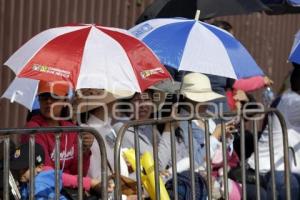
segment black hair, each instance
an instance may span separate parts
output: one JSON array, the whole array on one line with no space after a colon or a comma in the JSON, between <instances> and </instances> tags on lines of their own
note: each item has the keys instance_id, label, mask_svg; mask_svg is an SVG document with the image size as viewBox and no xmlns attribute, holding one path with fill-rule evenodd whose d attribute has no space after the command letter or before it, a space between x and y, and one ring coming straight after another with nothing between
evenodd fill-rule
<instances>
[{"instance_id":1,"label":"black hair","mask_svg":"<svg viewBox=\"0 0 300 200\"><path fill-rule=\"evenodd\" d=\"M172 107L176 102L181 101L182 95L178 101L178 95L176 94L171 94L167 96L166 101L164 105L161 110L168 110L168 112L163 112L161 113L161 117L170 117L170 116L172 112ZM179 127L178 127L174 130L175 132L175 136L178 142L179 143L183 142L184 138L183 137L183 130ZM163 131L165 127L166 124L159 124L158 123L157 128L161 134ZM179 112L181 108L178 108L178 112ZM171 105L170 103L171 101Z\"/></svg>"},{"instance_id":2,"label":"black hair","mask_svg":"<svg viewBox=\"0 0 300 200\"><path fill-rule=\"evenodd\" d=\"M132 97L119 100L116 102L131 103L132 99L135 98L136 94L137 95L141 93L136 92ZM118 109L125 110L129 109L130 108L129 105L128 105L120 104L122 105L118 105ZM153 90L149 89L147 89L144 93L146 92L147 93L150 95L152 100L153 100L154 92ZM124 112L121 114L123 114L127 117L129 117L131 113ZM154 118L155 115L156 117L156 113L152 113L150 117L150 118Z\"/></svg>"},{"instance_id":3,"label":"black hair","mask_svg":"<svg viewBox=\"0 0 300 200\"><path fill-rule=\"evenodd\" d=\"M232 89L234 84L236 80L235 79L227 78L226 79L226 89Z\"/></svg>"},{"instance_id":4,"label":"black hair","mask_svg":"<svg viewBox=\"0 0 300 200\"><path fill-rule=\"evenodd\" d=\"M299 68L295 67L292 72L291 74L290 81L291 86L291 90L295 92L300 93L300 66Z\"/></svg>"},{"instance_id":5,"label":"black hair","mask_svg":"<svg viewBox=\"0 0 300 200\"><path fill-rule=\"evenodd\" d=\"M259 105L257 104L257 100L255 98L252 94L246 93L246 95L249 101L247 102L242 102L242 110L247 112L244 115L246 116L245 121L245 122L249 120L246 118L250 118L256 116L254 115L258 115L254 112L258 109L260 109Z\"/></svg>"},{"instance_id":6,"label":"black hair","mask_svg":"<svg viewBox=\"0 0 300 200\"><path fill-rule=\"evenodd\" d=\"M216 20L211 23L211 24L218 27L223 29L229 32L233 30L233 28L231 24L229 22L221 20Z\"/></svg>"}]
</instances>

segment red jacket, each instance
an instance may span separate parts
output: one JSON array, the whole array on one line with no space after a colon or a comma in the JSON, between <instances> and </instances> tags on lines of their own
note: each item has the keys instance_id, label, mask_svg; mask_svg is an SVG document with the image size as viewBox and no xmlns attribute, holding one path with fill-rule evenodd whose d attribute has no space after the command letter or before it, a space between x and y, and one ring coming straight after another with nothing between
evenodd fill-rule
<instances>
[{"instance_id":1,"label":"red jacket","mask_svg":"<svg viewBox=\"0 0 300 200\"><path fill-rule=\"evenodd\" d=\"M71 133L65 133L61 134L60 147L60 166L63 172L75 175L78 174L78 163L77 165L78 158L77 135L76 131ZM35 141L43 147L45 152L45 160L44 164L47 166L55 167L54 159L55 143L55 137L54 133L45 133L41 134L35 134ZM38 127L47 127L49 126L41 115L37 115L32 117L32 119L25 126L29 128ZM83 156L83 175L86 176L89 167L90 159L90 152ZM60 121L60 126L74 126L74 124L68 121ZM28 142L29 136L24 134L21 139L22 143Z\"/></svg>"}]
</instances>

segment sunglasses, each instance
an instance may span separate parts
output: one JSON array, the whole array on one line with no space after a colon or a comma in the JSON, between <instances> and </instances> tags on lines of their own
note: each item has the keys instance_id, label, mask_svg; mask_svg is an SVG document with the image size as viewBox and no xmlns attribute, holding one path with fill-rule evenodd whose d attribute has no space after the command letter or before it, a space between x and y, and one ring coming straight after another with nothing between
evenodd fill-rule
<instances>
[{"instance_id":1,"label":"sunglasses","mask_svg":"<svg viewBox=\"0 0 300 200\"><path fill-rule=\"evenodd\" d=\"M49 101L47 100L53 101L57 101L62 100L66 97L61 97L51 93L43 93L38 96L39 101Z\"/></svg>"}]
</instances>

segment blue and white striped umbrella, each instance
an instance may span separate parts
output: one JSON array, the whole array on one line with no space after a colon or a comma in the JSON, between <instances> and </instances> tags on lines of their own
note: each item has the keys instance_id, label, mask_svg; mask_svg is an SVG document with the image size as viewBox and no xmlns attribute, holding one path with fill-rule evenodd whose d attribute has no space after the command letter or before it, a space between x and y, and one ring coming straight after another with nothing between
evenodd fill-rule
<instances>
[{"instance_id":1,"label":"blue and white striped umbrella","mask_svg":"<svg viewBox=\"0 0 300 200\"><path fill-rule=\"evenodd\" d=\"M237 79L263 75L263 72L243 45L229 33L219 28L206 23L194 20L190 20L181 18L170 18L168 19L152 19L137 25L129 30L131 33L146 43L156 54L160 59L163 64L174 68L178 70L183 70L215 75Z\"/></svg>"},{"instance_id":2,"label":"blue and white striped umbrella","mask_svg":"<svg viewBox=\"0 0 300 200\"><path fill-rule=\"evenodd\" d=\"M295 37L292 49L290 54L289 59L290 62L294 62L298 64L300 64L300 29L295 36Z\"/></svg>"}]
</instances>

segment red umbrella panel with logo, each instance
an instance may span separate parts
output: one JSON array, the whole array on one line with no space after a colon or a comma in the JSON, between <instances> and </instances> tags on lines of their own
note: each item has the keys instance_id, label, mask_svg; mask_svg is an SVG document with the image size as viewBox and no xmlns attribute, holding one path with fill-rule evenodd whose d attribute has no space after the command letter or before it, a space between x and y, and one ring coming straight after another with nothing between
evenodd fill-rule
<instances>
[{"instance_id":1,"label":"red umbrella panel with logo","mask_svg":"<svg viewBox=\"0 0 300 200\"><path fill-rule=\"evenodd\" d=\"M40 33L31 39L13 54L4 64L10 67L16 73L17 77L48 81L67 81L71 83L75 89L90 88L105 89L109 91L121 90L123 91L140 92L163 80L171 78L167 70L159 61L154 53L142 42L125 30L94 25L73 25L49 29Z\"/></svg>"}]
</instances>

